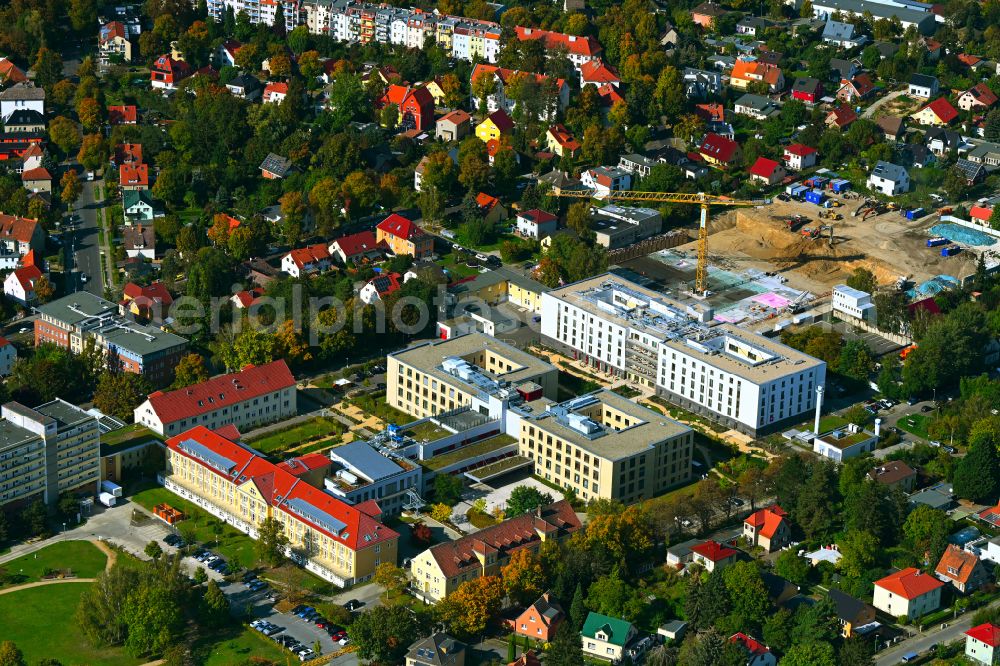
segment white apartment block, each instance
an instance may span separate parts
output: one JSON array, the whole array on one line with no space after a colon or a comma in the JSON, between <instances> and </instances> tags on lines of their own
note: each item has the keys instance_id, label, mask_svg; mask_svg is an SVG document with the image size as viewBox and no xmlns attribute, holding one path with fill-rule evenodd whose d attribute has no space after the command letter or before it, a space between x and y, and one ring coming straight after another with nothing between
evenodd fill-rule
<instances>
[{"instance_id":1,"label":"white apartment block","mask_svg":"<svg viewBox=\"0 0 1000 666\"><path fill-rule=\"evenodd\" d=\"M269 25L273 25L279 2L275 0L207 0L207 7L209 16L219 23L225 19L227 8L231 7L234 15L242 11L246 12L252 24L263 23ZM282 4L285 21L286 30L291 31L300 23L300 9L298 0L283 0Z\"/></svg>"},{"instance_id":2,"label":"white apartment block","mask_svg":"<svg viewBox=\"0 0 1000 666\"><path fill-rule=\"evenodd\" d=\"M609 273L543 293L541 331L544 342L599 370L649 388L682 407L754 436L765 433L800 420L815 407L816 387L825 383L826 364L776 341L729 324L714 322L712 309L700 304L684 304Z\"/></svg>"},{"instance_id":3,"label":"white apartment block","mask_svg":"<svg viewBox=\"0 0 1000 666\"><path fill-rule=\"evenodd\" d=\"M876 316L876 308L871 298L871 294L843 285L838 285L833 288L832 303L833 311L855 319L859 319L874 324Z\"/></svg>"}]
</instances>

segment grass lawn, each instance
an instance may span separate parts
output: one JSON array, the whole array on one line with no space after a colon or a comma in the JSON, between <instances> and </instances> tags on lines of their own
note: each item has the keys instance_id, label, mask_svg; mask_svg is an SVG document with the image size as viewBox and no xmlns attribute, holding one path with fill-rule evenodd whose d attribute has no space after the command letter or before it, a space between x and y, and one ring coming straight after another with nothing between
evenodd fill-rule
<instances>
[{"instance_id":1,"label":"grass lawn","mask_svg":"<svg viewBox=\"0 0 1000 666\"><path fill-rule=\"evenodd\" d=\"M163 441L164 438L150 430L146 427L139 424L132 424L125 427L101 435L101 443L102 455L105 455L118 448L123 448L152 439Z\"/></svg>"},{"instance_id":2,"label":"grass lawn","mask_svg":"<svg viewBox=\"0 0 1000 666\"><path fill-rule=\"evenodd\" d=\"M825 433L848 425L849 421L839 415L831 414L826 416L822 416L820 420L820 433ZM812 425L809 425L809 429L811 429Z\"/></svg>"},{"instance_id":3,"label":"grass lawn","mask_svg":"<svg viewBox=\"0 0 1000 666\"><path fill-rule=\"evenodd\" d=\"M85 583L65 583L27 589L0 596L0 616L3 620L0 635L5 640L14 641L24 654L26 661L33 664L44 658L56 659L67 666L78 664L100 664L104 666L132 666L148 660L130 658L119 648L94 648L79 632L74 616L81 596L89 585Z\"/></svg>"},{"instance_id":4,"label":"grass lawn","mask_svg":"<svg viewBox=\"0 0 1000 666\"><path fill-rule=\"evenodd\" d=\"M129 497L150 511L156 504L165 503L184 512L189 518L180 524L188 523L194 527L195 540L218 552L230 562L235 562L244 567L252 567L256 561L253 539L226 524L193 504L179 497L163 487L155 486L139 491Z\"/></svg>"},{"instance_id":5,"label":"grass lawn","mask_svg":"<svg viewBox=\"0 0 1000 666\"><path fill-rule=\"evenodd\" d=\"M403 434L411 437L417 440L422 440L433 441L451 434L449 431L437 425L431 421L426 421L413 427L406 429Z\"/></svg>"},{"instance_id":6,"label":"grass lawn","mask_svg":"<svg viewBox=\"0 0 1000 666\"><path fill-rule=\"evenodd\" d=\"M420 463L425 467L432 470L441 469L466 459L486 454L513 443L515 439L505 434L500 434L474 444L468 445L442 455L433 457Z\"/></svg>"},{"instance_id":7,"label":"grass lawn","mask_svg":"<svg viewBox=\"0 0 1000 666\"><path fill-rule=\"evenodd\" d=\"M343 432L344 428L342 424L332 419L321 417L316 417L307 421L283 430L274 431L259 438L247 441L252 447L266 454L272 454L281 452L313 439Z\"/></svg>"},{"instance_id":8,"label":"grass lawn","mask_svg":"<svg viewBox=\"0 0 1000 666\"><path fill-rule=\"evenodd\" d=\"M257 657L273 661L280 664L286 662L286 657L293 658L289 652L283 650L273 641L247 627L242 627L230 630L230 635L217 642L214 636L211 643L197 646L196 651L202 659L198 662L208 666L226 666L244 661L252 657Z\"/></svg>"},{"instance_id":9,"label":"grass lawn","mask_svg":"<svg viewBox=\"0 0 1000 666\"><path fill-rule=\"evenodd\" d=\"M387 423L394 423L400 425L406 424L416 420L411 416L406 414L388 405L385 400L385 392L378 392L356 397L349 401L354 405L366 413L379 419Z\"/></svg>"},{"instance_id":10,"label":"grass lawn","mask_svg":"<svg viewBox=\"0 0 1000 666\"><path fill-rule=\"evenodd\" d=\"M473 276L479 274L479 269L467 266L464 260L460 260L457 254L453 252L441 258L440 264L445 271L454 279L460 279Z\"/></svg>"},{"instance_id":11,"label":"grass lawn","mask_svg":"<svg viewBox=\"0 0 1000 666\"><path fill-rule=\"evenodd\" d=\"M19 577L21 584L41 580L46 570L59 570L70 569L77 578L92 578L105 569L108 557L90 541L61 541L48 546L36 552L21 557L0 566L5 569L12 575Z\"/></svg>"},{"instance_id":12,"label":"grass lawn","mask_svg":"<svg viewBox=\"0 0 1000 666\"><path fill-rule=\"evenodd\" d=\"M897 423L899 428L923 439L929 439L927 429L933 419L919 413L914 413L900 418Z\"/></svg>"},{"instance_id":13,"label":"grass lawn","mask_svg":"<svg viewBox=\"0 0 1000 666\"><path fill-rule=\"evenodd\" d=\"M454 230L456 235L456 242L466 248L482 251L491 251L498 250L503 243L507 241L512 241L520 244L524 242L521 238L513 234L498 234L495 238L493 242L479 245L474 245L469 242L463 225Z\"/></svg>"},{"instance_id":14,"label":"grass lawn","mask_svg":"<svg viewBox=\"0 0 1000 666\"><path fill-rule=\"evenodd\" d=\"M478 529L483 529L497 524L496 519L491 515L486 513L480 512L473 508L469 510L466 514L470 523Z\"/></svg>"}]
</instances>

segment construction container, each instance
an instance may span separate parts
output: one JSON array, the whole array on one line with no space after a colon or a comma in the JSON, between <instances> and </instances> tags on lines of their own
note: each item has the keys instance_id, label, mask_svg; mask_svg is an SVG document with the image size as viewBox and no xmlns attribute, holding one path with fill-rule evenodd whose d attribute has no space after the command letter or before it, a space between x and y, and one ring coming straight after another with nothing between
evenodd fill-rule
<instances>
[{"instance_id":1,"label":"construction container","mask_svg":"<svg viewBox=\"0 0 1000 666\"><path fill-rule=\"evenodd\" d=\"M825 187L830 180L829 178L820 176L813 176L813 177L804 181L804 184L816 188L821 188Z\"/></svg>"},{"instance_id":2,"label":"construction container","mask_svg":"<svg viewBox=\"0 0 1000 666\"><path fill-rule=\"evenodd\" d=\"M793 190L791 194L792 197L798 199L802 199L809 190L810 189L802 185L797 185Z\"/></svg>"},{"instance_id":3,"label":"construction container","mask_svg":"<svg viewBox=\"0 0 1000 666\"><path fill-rule=\"evenodd\" d=\"M931 238L926 241L926 247L936 247L946 245L950 242L947 238L941 237L934 237L936 238Z\"/></svg>"},{"instance_id":4,"label":"construction container","mask_svg":"<svg viewBox=\"0 0 1000 666\"><path fill-rule=\"evenodd\" d=\"M822 205L825 198L824 194L821 190L817 189L806 191L805 196L806 201L818 205Z\"/></svg>"},{"instance_id":5,"label":"construction container","mask_svg":"<svg viewBox=\"0 0 1000 666\"><path fill-rule=\"evenodd\" d=\"M945 257L949 257L957 254L961 252L961 247L954 245L950 246L944 247L941 250L941 256Z\"/></svg>"},{"instance_id":6,"label":"construction container","mask_svg":"<svg viewBox=\"0 0 1000 666\"><path fill-rule=\"evenodd\" d=\"M785 194L793 195L796 189L802 186L801 183L793 183L785 186Z\"/></svg>"},{"instance_id":7,"label":"construction container","mask_svg":"<svg viewBox=\"0 0 1000 666\"><path fill-rule=\"evenodd\" d=\"M905 214L906 218L910 220L915 220L920 218L926 215L926 211L922 208L915 208L917 209L907 210Z\"/></svg>"},{"instance_id":8,"label":"construction container","mask_svg":"<svg viewBox=\"0 0 1000 666\"><path fill-rule=\"evenodd\" d=\"M851 185L850 181L846 179L835 179L830 182L829 188L836 193L840 193L850 189Z\"/></svg>"}]
</instances>

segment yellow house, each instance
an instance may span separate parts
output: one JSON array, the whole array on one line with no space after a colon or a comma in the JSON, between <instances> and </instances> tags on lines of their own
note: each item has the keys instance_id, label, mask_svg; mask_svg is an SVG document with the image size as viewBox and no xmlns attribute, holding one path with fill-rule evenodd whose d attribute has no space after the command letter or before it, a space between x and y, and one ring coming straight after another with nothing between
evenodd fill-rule
<instances>
[{"instance_id":1,"label":"yellow house","mask_svg":"<svg viewBox=\"0 0 1000 666\"><path fill-rule=\"evenodd\" d=\"M449 293L460 300L479 300L491 306L504 302L508 302L534 313L541 312L541 294L550 290L544 284L515 272L505 267L501 267L475 276L469 280L458 283L449 288Z\"/></svg>"},{"instance_id":2,"label":"yellow house","mask_svg":"<svg viewBox=\"0 0 1000 666\"><path fill-rule=\"evenodd\" d=\"M581 147L578 141L575 140L570 132L561 124L556 124L549 128L546 134L546 145L549 150L560 157L575 157Z\"/></svg>"},{"instance_id":3,"label":"yellow house","mask_svg":"<svg viewBox=\"0 0 1000 666\"><path fill-rule=\"evenodd\" d=\"M445 93L437 79L433 79L424 85L433 98L436 107L445 107Z\"/></svg>"},{"instance_id":4,"label":"yellow house","mask_svg":"<svg viewBox=\"0 0 1000 666\"><path fill-rule=\"evenodd\" d=\"M499 140L502 136L511 134L514 127L514 122L506 112L501 109L492 113L476 127L476 136L485 143L487 143L492 140Z\"/></svg>"},{"instance_id":5,"label":"yellow house","mask_svg":"<svg viewBox=\"0 0 1000 666\"><path fill-rule=\"evenodd\" d=\"M958 113L945 97L941 97L928 104L922 109L911 116L915 122L923 125L938 126L947 126L958 117Z\"/></svg>"}]
</instances>

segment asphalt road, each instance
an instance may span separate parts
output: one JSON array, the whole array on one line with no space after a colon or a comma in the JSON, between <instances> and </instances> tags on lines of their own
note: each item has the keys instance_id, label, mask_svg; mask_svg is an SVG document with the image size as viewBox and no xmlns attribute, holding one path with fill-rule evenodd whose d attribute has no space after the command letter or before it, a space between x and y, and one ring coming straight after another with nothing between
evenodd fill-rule
<instances>
[{"instance_id":1,"label":"asphalt road","mask_svg":"<svg viewBox=\"0 0 1000 666\"><path fill-rule=\"evenodd\" d=\"M103 296L104 290L105 278L101 265L98 226L98 214L99 206L96 200L96 188L103 181L84 181L82 194L75 205L74 212L80 217L80 221L70 235L70 251L73 273L72 279L73 283L68 291L86 290L98 296ZM81 281L80 273L86 274L89 278L85 284Z\"/></svg>"},{"instance_id":2,"label":"asphalt road","mask_svg":"<svg viewBox=\"0 0 1000 666\"><path fill-rule=\"evenodd\" d=\"M902 655L912 652L923 654L933 645L950 643L962 639L964 632L971 627L973 612L967 612L953 621L946 621L944 630L939 625L910 639L905 640L877 654L875 660L876 666L887 666L900 663Z\"/></svg>"}]
</instances>

